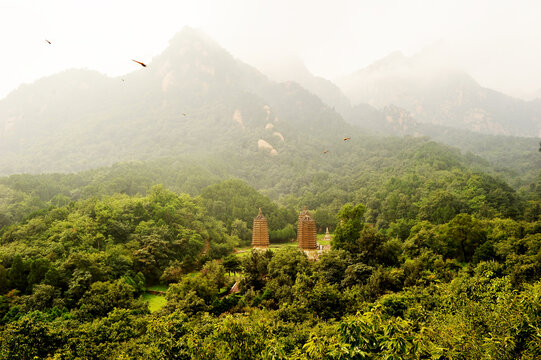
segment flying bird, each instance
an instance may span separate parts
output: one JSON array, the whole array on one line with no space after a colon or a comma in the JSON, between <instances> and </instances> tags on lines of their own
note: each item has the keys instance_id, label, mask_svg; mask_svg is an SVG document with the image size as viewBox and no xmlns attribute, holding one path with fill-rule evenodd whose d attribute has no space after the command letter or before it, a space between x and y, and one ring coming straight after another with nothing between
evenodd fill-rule
<instances>
[{"instance_id":1,"label":"flying bird","mask_svg":"<svg viewBox=\"0 0 541 360\"><path fill-rule=\"evenodd\" d=\"M132 61L133 61L139 64L144 67L148 66L142 62L132 59Z\"/></svg>"},{"instance_id":2,"label":"flying bird","mask_svg":"<svg viewBox=\"0 0 541 360\"><path fill-rule=\"evenodd\" d=\"M49 40L45 39L45 40L48 44L52 44L51 43Z\"/></svg>"},{"instance_id":3,"label":"flying bird","mask_svg":"<svg viewBox=\"0 0 541 360\"><path fill-rule=\"evenodd\" d=\"M186 113L182 113L183 116L187 116L187 114Z\"/></svg>"},{"instance_id":4,"label":"flying bird","mask_svg":"<svg viewBox=\"0 0 541 360\"><path fill-rule=\"evenodd\" d=\"M328 153L328 150L324 150L323 153L326 154Z\"/></svg>"},{"instance_id":5,"label":"flying bird","mask_svg":"<svg viewBox=\"0 0 541 360\"><path fill-rule=\"evenodd\" d=\"M343 140L346 141L350 140L350 137L344 137Z\"/></svg>"}]
</instances>

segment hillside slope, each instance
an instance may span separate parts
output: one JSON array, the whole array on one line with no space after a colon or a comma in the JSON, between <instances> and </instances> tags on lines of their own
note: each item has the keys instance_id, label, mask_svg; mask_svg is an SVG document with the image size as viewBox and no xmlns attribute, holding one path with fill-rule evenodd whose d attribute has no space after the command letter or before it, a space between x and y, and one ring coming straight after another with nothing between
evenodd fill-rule
<instances>
[{"instance_id":1,"label":"hillside slope","mask_svg":"<svg viewBox=\"0 0 541 360\"><path fill-rule=\"evenodd\" d=\"M279 84L269 80L255 69L235 59L211 39L193 29L187 28L173 37L168 48L143 68L119 78L110 78L95 72L86 70L71 70L42 79L33 84L22 86L0 102L0 174L76 171L111 164L118 161L226 151L263 151L272 156L284 151L288 146L333 135L340 137L351 128L331 109L315 96L295 83L288 82Z\"/></svg>"}]
</instances>

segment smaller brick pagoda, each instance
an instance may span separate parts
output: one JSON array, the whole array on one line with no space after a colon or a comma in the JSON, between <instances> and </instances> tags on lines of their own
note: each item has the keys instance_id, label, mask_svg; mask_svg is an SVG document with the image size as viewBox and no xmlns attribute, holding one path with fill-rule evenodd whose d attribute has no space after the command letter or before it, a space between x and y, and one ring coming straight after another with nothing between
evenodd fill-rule
<instances>
[{"instance_id":1,"label":"smaller brick pagoda","mask_svg":"<svg viewBox=\"0 0 541 360\"><path fill-rule=\"evenodd\" d=\"M261 208L259 208L259 212L257 216L253 219L252 243L252 248L268 248L270 243L269 239L268 226L266 219L262 213Z\"/></svg>"}]
</instances>

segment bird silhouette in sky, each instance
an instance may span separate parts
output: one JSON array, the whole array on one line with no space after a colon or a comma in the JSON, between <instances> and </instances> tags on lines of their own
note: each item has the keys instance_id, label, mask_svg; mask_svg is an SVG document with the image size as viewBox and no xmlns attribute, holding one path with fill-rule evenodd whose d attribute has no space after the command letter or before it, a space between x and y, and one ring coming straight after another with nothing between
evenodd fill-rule
<instances>
[{"instance_id":1,"label":"bird silhouette in sky","mask_svg":"<svg viewBox=\"0 0 541 360\"><path fill-rule=\"evenodd\" d=\"M186 113L182 113L183 116L187 116L187 114Z\"/></svg>"},{"instance_id":2,"label":"bird silhouette in sky","mask_svg":"<svg viewBox=\"0 0 541 360\"><path fill-rule=\"evenodd\" d=\"M147 67L147 65L142 62L132 59L132 61L136 62L137 63L144 67Z\"/></svg>"},{"instance_id":3,"label":"bird silhouette in sky","mask_svg":"<svg viewBox=\"0 0 541 360\"><path fill-rule=\"evenodd\" d=\"M344 137L343 140L346 141L350 140L350 137Z\"/></svg>"},{"instance_id":4,"label":"bird silhouette in sky","mask_svg":"<svg viewBox=\"0 0 541 360\"><path fill-rule=\"evenodd\" d=\"M324 150L323 153L323 154L327 154L328 152L328 150Z\"/></svg>"},{"instance_id":5,"label":"bird silhouette in sky","mask_svg":"<svg viewBox=\"0 0 541 360\"><path fill-rule=\"evenodd\" d=\"M49 40L45 39L45 40L50 46L51 42Z\"/></svg>"}]
</instances>

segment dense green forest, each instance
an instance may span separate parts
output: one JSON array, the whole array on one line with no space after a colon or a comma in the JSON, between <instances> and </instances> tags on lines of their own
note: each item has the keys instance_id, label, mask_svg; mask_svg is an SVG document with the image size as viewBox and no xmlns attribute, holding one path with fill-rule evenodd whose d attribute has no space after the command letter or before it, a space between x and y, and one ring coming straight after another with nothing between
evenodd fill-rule
<instances>
[{"instance_id":1,"label":"dense green forest","mask_svg":"<svg viewBox=\"0 0 541 360\"><path fill-rule=\"evenodd\" d=\"M241 179L274 201L290 209L298 210L305 206L315 211L316 219L320 225L334 227L336 223L334 216L344 203L351 202L364 203L368 208L368 221L383 229L400 220L428 219L437 222L447 221L455 215L462 212L484 216L500 216L531 220L537 219L539 212L538 201L541 195L539 175L531 181L529 172L515 174L523 186L512 188L496 174L490 175L484 169L493 169L484 159L470 154L463 155L457 149L433 142L425 138L375 138L361 135L347 143L330 143L328 153L324 154L312 145L307 144L299 149L272 157L260 152L225 153L191 158L169 158L153 161L120 163L111 167L70 174L14 175L0 179L0 225L7 225L23 220L32 213L53 206L64 205L72 201L121 193L129 195L144 195L153 184L161 184L174 192L205 196L214 192L216 196L234 196L226 191L220 195L218 189L202 191L206 187L228 178ZM261 207L270 212L272 205L252 193L254 208ZM249 215L243 214L236 217L250 225ZM448 206L434 213L430 207ZM231 219L220 218L229 229ZM240 186L230 191L250 192ZM287 225L282 221L279 227Z\"/></svg>"},{"instance_id":2,"label":"dense green forest","mask_svg":"<svg viewBox=\"0 0 541 360\"><path fill-rule=\"evenodd\" d=\"M445 223L435 224L427 220L417 221L405 239L375 229L364 222L366 208L362 205L346 205L337 213L341 221L335 232L332 250L315 262L308 261L305 254L294 249L251 253L239 262L231 261L231 249L241 241L237 236L228 234L223 223L207 215L204 207L205 199L176 194L161 187L153 187L146 196L118 195L82 200L48 210L19 224L5 228L2 235L0 278L1 353L3 358L152 358L300 358L484 358L489 354L495 358L534 358L540 355L541 235L539 222L497 218L483 218L462 213ZM147 284L170 283L165 307L151 315L140 297ZM228 289L240 279L240 293L229 294ZM208 192L214 194L233 185L226 182Z\"/></svg>"},{"instance_id":3,"label":"dense green forest","mask_svg":"<svg viewBox=\"0 0 541 360\"><path fill-rule=\"evenodd\" d=\"M260 154L224 154L207 158L121 163L111 167L70 174L14 175L0 179L2 226L0 230L0 357L8 359L54 358L63 359L87 358L360 359L478 358L529 359L541 356L541 236L539 180L518 192L499 178L482 171L485 160L425 139L405 137L375 141L368 138L337 146L325 155L309 148L288 159ZM252 220L260 207L268 219L272 243L294 240L297 214L304 205L311 211L321 232L328 226L334 233L332 249L313 262L302 252L292 249L236 254L234 249L250 244ZM168 285L166 306L151 314L142 297L147 287L159 284ZM239 292L228 291L238 281Z\"/></svg>"}]
</instances>

